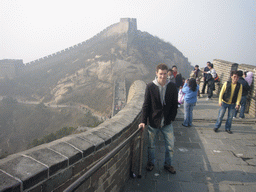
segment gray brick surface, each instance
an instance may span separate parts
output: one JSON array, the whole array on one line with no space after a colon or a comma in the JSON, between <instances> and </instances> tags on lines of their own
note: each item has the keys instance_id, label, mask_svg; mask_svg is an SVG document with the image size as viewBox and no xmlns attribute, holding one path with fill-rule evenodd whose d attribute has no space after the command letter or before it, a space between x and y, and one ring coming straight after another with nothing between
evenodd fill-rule
<instances>
[{"instance_id":1,"label":"gray brick surface","mask_svg":"<svg viewBox=\"0 0 256 192\"><path fill-rule=\"evenodd\" d=\"M128 181L127 185L124 187L125 191L161 191L185 192L189 191L202 192L206 191L215 192L223 191L228 192L237 192L256 191L256 144L256 131L255 120L246 114L246 118L253 124L242 124L240 120L233 121L232 128L233 134L229 134L225 132L225 118L219 132L215 133L213 129L218 113L219 105L218 107L216 98L210 101L205 101L205 98L200 98L194 112L193 126L189 128L185 128L181 125L183 121L183 107L179 108L177 119L173 122L175 138L175 149L173 161L173 165L178 173L173 175L167 172L163 169L162 164L164 161L164 153L165 149L163 139L161 135L157 138L161 141L157 141L156 151L157 156L155 168L152 172L147 172L145 168L147 160L147 138L145 138L143 163L142 172L142 179L136 178ZM138 188L131 186L135 183L139 183L140 187ZM153 183L156 189L153 190ZM148 186L151 186L149 190Z\"/></svg>"},{"instance_id":2,"label":"gray brick surface","mask_svg":"<svg viewBox=\"0 0 256 192\"><path fill-rule=\"evenodd\" d=\"M23 185L24 189L27 189L33 186L33 185L42 181L48 177L48 168L40 163L28 157L21 156L17 156L10 160L5 163L0 164L0 169L19 179L23 182Z\"/></svg>"}]
</instances>

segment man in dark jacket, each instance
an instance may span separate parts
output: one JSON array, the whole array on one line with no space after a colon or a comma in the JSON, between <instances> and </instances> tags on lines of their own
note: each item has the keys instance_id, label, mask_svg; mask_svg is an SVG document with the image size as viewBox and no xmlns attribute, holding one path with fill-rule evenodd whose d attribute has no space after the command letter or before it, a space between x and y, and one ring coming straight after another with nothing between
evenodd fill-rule
<instances>
[{"instance_id":1,"label":"man in dark jacket","mask_svg":"<svg viewBox=\"0 0 256 192\"><path fill-rule=\"evenodd\" d=\"M205 90L207 84L208 86L208 81L211 77L210 74L206 73L204 73L204 75L203 79L204 83L202 89L201 94L205 94ZM204 69L204 72L206 72L210 71L209 66L211 65L211 61L210 63L208 60L207 65Z\"/></svg>"},{"instance_id":2,"label":"man in dark jacket","mask_svg":"<svg viewBox=\"0 0 256 192\"><path fill-rule=\"evenodd\" d=\"M144 102L142 110L142 118L141 122L139 126L143 131L149 121L148 130L148 134L149 138L148 143L148 161L146 169L149 171L153 170L155 162L155 142L156 136L160 131L164 135L165 145L165 161L164 168L170 172L170 173L175 174L176 172L172 164L172 158L174 150L174 137L173 130L172 121L174 121L177 114L178 102L178 92L176 87L174 83L169 82L167 79L167 73L168 67L164 64L159 64L156 69L156 79L152 82L148 84L145 91L145 95Z\"/></svg>"},{"instance_id":3,"label":"man in dark jacket","mask_svg":"<svg viewBox=\"0 0 256 192\"><path fill-rule=\"evenodd\" d=\"M243 71L239 70L241 71L238 71L238 75L239 77L238 81L241 85L242 83L242 97L240 103L241 108L240 109L240 113L239 118L241 119L245 118L244 114L245 110L245 107L248 93L250 89L250 87L246 80L243 77ZM233 118L235 119L237 115L238 111L239 110L236 110Z\"/></svg>"},{"instance_id":4,"label":"man in dark jacket","mask_svg":"<svg viewBox=\"0 0 256 192\"><path fill-rule=\"evenodd\" d=\"M173 67L172 65L173 74L175 78L175 80L176 86L178 90L181 89L182 89L183 83L183 81L181 73L178 72L177 68L178 67L174 65Z\"/></svg>"}]
</instances>

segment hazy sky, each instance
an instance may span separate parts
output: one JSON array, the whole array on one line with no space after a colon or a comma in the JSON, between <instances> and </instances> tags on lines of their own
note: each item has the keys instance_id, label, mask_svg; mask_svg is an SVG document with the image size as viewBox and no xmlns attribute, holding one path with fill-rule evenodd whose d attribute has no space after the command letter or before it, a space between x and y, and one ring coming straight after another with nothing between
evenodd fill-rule
<instances>
[{"instance_id":1,"label":"hazy sky","mask_svg":"<svg viewBox=\"0 0 256 192\"><path fill-rule=\"evenodd\" d=\"M115 23L119 22L120 18L137 18L137 25L139 30L145 31L162 39L170 43L180 50L192 65L197 65L204 66L206 62L215 59L220 59L242 64L256 65L256 2L253 0L69 0L46 0L42 1L36 0L0 0L0 59L23 59L24 63L40 58L84 41L92 37L107 27Z\"/></svg>"}]
</instances>

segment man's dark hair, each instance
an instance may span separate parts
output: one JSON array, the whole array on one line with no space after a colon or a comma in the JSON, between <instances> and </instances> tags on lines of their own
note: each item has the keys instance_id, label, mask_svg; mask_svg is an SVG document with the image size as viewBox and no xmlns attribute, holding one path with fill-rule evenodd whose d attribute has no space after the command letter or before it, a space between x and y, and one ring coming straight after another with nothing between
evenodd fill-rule
<instances>
[{"instance_id":1,"label":"man's dark hair","mask_svg":"<svg viewBox=\"0 0 256 192\"><path fill-rule=\"evenodd\" d=\"M235 75L234 74L239 76L238 73L238 71L234 70L235 71L231 71L231 76Z\"/></svg>"},{"instance_id":2,"label":"man's dark hair","mask_svg":"<svg viewBox=\"0 0 256 192\"><path fill-rule=\"evenodd\" d=\"M169 70L166 72L170 72L168 71L172 72L174 71L171 69L167 69Z\"/></svg>"},{"instance_id":3,"label":"man's dark hair","mask_svg":"<svg viewBox=\"0 0 256 192\"><path fill-rule=\"evenodd\" d=\"M213 64L210 63L209 65L212 69L213 68Z\"/></svg>"},{"instance_id":4,"label":"man's dark hair","mask_svg":"<svg viewBox=\"0 0 256 192\"><path fill-rule=\"evenodd\" d=\"M199 68L199 65L196 65L194 66Z\"/></svg>"},{"instance_id":5,"label":"man's dark hair","mask_svg":"<svg viewBox=\"0 0 256 192\"><path fill-rule=\"evenodd\" d=\"M192 78L190 80L189 78L188 84L189 88L194 92L196 91L197 86L196 79Z\"/></svg>"},{"instance_id":6,"label":"man's dark hair","mask_svg":"<svg viewBox=\"0 0 256 192\"><path fill-rule=\"evenodd\" d=\"M206 63L211 65L211 62L209 61Z\"/></svg>"},{"instance_id":7,"label":"man's dark hair","mask_svg":"<svg viewBox=\"0 0 256 192\"><path fill-rule=\"evenodd\" d=\"M164 70L166 70L167 72L168 68L167 65L163 63L161 63L157 65L156 69L157 73L159 69Z\"/></svg>"},{"instance_id":8,"label":"man's dark hair","mask_svg":"<svg viewBox=\"0 0 256 192\"><path fill-rule=\"evenodd\" d=\"M174 67L177 68L177 67L178 66L174 65L171 67L174 68Z\"/></svg>"},{"instance_id":9,"label":"man's dark hair","mask_svg":"<svg viewBox=\"0 0 256 192\"><path fill-rule=\"evenodd\" d=\"M241 77L243 76L243 71L239 70L238 72L238 76Z\"/></svg>"}]
</instances>

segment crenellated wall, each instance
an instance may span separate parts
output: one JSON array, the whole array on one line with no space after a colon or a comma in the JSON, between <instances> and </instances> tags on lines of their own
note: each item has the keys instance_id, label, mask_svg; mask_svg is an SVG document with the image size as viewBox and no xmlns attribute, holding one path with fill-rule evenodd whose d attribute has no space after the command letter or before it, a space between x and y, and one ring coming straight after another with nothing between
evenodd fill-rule
<instances>
[{"instance_id":1,"label":"crenellated wall","mask_svg":"<svg viewBox=\"0 0 256 192\"><path fill-rule=\"evenodd\" d=\"M106 28L105 29L88 40L82 42L78 44L72 46L65 49L52 54L38 59L30 62L26 63L27 66L32 65L40 64L42 62L47 63L57 61L61 58L63 60L67 58L72 54L74 54L74 52L77 52L82 48L86 47L89 43L94 42L96 43L98 39L103 38L101 37L106 37L114 35L118 33L123 33L134 34L137 30L137 22L136 18L121 18L119 23L116 23ZM132 41L132 36L130 37L129 35L129 41Z\"/></svg>"},{"instance_id":2,"label":"crenellated wall","mask_svg":"<svg viewBox=\"0 0 256 192\"><path fill-rule=\"evenodd\" d=\"M135 81L131 86L128 97L127 106L111 119L106 121L97 127L89 131L78 134L71 135L53 142L46 144L12 155L0 160L0 192L13 191L29 191L33 192L50 191L62 191L70 185L82 175L97 162L105 156L134 132L138 127L144 97L144 93L146 85L143 81ZM138 154L138 140L135 139L130 141L127 145L105 164L84 183L77 191L118 191L123 185L130 175L132 154L134 159L138 158L133 154Z\"/></svg>"}]
</instances>

